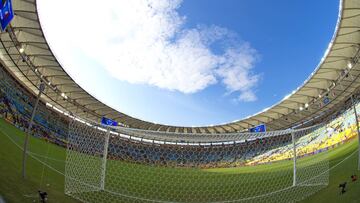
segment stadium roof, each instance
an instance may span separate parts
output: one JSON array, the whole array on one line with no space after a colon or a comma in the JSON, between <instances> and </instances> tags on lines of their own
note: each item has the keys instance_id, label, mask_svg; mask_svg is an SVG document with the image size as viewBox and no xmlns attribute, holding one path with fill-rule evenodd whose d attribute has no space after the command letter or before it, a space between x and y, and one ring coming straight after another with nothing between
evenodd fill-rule
<instances>
[{"instance_id":1,"label":"stadium roof","mask_svg":"<svg viewBox=\"0 0 360 203\"><path fill-rule=\"evenodd\" d=\"M13 5L15 16L7 31L0 34L0 59L7 69L24 85L33 93L37 94L40 82L44 81L47 87L42 97L43 101L58 110L75 115L81 118L99 122L102 116L110 118L130 127L148 130L182 133L227 133L243 131L263 123L271 130L284 129L300 124L304 121L326 115L334 110L360 88L360 66L358 62L360 46L360 0L346 0L340 1L339 16L334 35L325 54L314 71L302 85L276 104L254 115L230 123L212 126L188 127L163 125L141 120L119 112L104 104L82 89L63 69L52 52L44 36L39 19L35 0L13 0Z\"/></svg>"}]
</instances>

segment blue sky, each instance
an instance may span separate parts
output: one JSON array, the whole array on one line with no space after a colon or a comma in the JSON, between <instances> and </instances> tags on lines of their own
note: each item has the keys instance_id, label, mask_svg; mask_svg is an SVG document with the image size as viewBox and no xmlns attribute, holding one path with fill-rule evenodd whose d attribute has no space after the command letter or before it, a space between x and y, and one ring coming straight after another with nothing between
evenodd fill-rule
<instances>
[{"instance_id":1,"label":"blue sky","mask_svg":"<svg viewBox=\"0 0 360 203\"><path fill-rule=\"evenodd\" d=\"M334 31L337 19L339 2L335 0L290 0L224 0L220 1L210 0L183 1L155 0L138 1L104 0L99 6L98 1L55 1L38 0L40 19L46 37L52 50L67 73L87 91L106 104L129 115L152 122L175 125L195 126L225 123L246 117L276 103L300 85L305 80L318 64L330 41Z\"/></svg>"}]
</instances>

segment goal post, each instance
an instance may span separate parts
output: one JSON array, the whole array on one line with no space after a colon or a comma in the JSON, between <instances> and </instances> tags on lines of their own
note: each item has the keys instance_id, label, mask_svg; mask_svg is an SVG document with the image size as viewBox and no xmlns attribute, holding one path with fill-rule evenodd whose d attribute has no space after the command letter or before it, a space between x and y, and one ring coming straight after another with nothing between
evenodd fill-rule
<instances>
[{"instance_id":1,"label":"goal post","mask_svg":"<svg viewBox=\"0 0 360 203\"><path fill-rule=\"evenodd\" d=\"M109 135L110 131L106 132L98 129L98 127L89 125L76 120L72 120L69 125L69 130L65 170L65 193L74 196L74 194L87 192L104 190L105 186L105 179L108 143L109 143Z\"/></svg>"},{"instance_id":2,"label":"goal post","mask_svg":"<svg viewBox=\"0 0 360 203\"><path fill-rule=\"evenodd\" d=\"M297 158L296 153L296 146L295 133L293 130L291 133L293 148L293 186L296 186L296 162Z\"/></svg>"},{"instance_id":3,"label":"goal post","mask_svg":"<svg viewBox=\"0 0 360 203\"><path fill-rule=\"evenodd\" d=\"M110 128L107 127L105 136L104 151L102 158L101 173L100 189L103 190L105 189L106 171L106 166L108 153L108 149L110 136Z\"/></svg>"},{"instance_id":4,"label":"goal post","mask_svg":"<svg viewBox=\"0 0 360 203\"><path fill-rule=\"evenodd\" d=\"M329 177L329 167L326 149L320 149L318 145L326 139L325 126L312 126L304 129L288 130L258 133L240 133L212 135L208 134L192 134L164 133L126 128L105 127L77 119L70 121L65 171L65 190L66 194L83 202L249 202L281 202L298 201L326 187Z\"/></svg>"},{"instance_id":5,"label":"goal post","mask_svg":"<svg viewBox=\"0 0 360 203\"><path fill-rule=\"evenodd\" d=\"M325 125L319 128L313 128L302 130L296 130L293 134L294 152L293 161L294 166L293 187L314 187L316 191L320 188L326 187L329 183L329 162L328 155L327 151L333 147L334 140L331 135L328 134L328 127L329 126Z\"/></svg>"}]
</instances>

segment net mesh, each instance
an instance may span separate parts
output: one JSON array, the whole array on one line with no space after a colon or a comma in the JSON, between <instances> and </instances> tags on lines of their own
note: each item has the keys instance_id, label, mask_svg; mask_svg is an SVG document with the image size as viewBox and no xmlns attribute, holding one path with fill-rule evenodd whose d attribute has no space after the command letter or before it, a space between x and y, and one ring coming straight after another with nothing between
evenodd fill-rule
<instances>
[{"instance_id":1,"label":"net mesh","mask_svg":"<svg viewBox=\"0 0 360 203\"><path fill-rule=\"evenodd\" d=\"M73 122L70 124L68 141L69 142L67 152L65 170L65 194L97 191L99 186L102 181L101 176L103 168L102 169L103 159L103 152L105 148L105 139L104 132L99 130L95 130L90 127L86 125L80 125L76 122Z\"/></svg>"},{"instance_id":2,"label":"net mesh","mask_svg":"<svg viewBox=\"0 0 360 203\"><path fill-rule=\"evenodd\" d=\"M201 138L199 134L190 139L169 134L169 141L152 141L157 133L149 132L149 137L145 139L146 134L142 131L126 129L118 129L106 130L74 120L70 123L69 132L69 141L66 160L65 189L66 194L84 202L293 202L298 201L314 193L327 186L329 179L329 164L326 150L319 147L326 137L325 129L322 125L294 131L290 130L262 133L245 133L231 134L228 139L225 134L212 140L209 136L205 142L191 142Z\"/></svg>"}]
</instances>

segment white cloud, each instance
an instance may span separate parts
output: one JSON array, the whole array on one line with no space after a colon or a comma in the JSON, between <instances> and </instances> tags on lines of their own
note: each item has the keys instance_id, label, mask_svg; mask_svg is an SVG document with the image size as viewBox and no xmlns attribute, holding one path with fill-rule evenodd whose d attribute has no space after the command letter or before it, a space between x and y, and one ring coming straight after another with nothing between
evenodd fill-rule
<instances>
[{"instance_id":1,"label":"white cloud","mask_svg":"<svg viewBox=\"0 0 360 203\"><path fill-rule=\"evenodd\" d=\"M219 67L217 70L218 75L222 77L222 81L226 86L228 90L232 92L237 91L244 92L248 92L258 83L259 79L259 75L254 75L251 71L257 58L256 56L256 52L247 42L236 49L232 48L227 49L225 53L221 58L220 62L221 62Z\"/></svg>"},{"instance_id":2,"label":"white cloud","mask_svg":"<svg viewBox=\"0 0 360 203\"><path fill-rule=\"evenodd\" d=\"M249 91L244 91L246 92L241 92L238 98L239 101L243 101L247 102L256 101L256 99L257 99L255 94L253 92Z\"/></svg>"},{"instance_id":3,"label":"white cloud","mask_svg":"<svg viewBox=\"0 0 360 203\"><path fill-rule=\"evenodd\" d=\"M229 92L238 92L240 101L253 101L257 99L253 91L259 80L259 76L253 73L252 70L257 59L255 50L247 43L237 41L223 46L220 54L213 51L210 47L216 43L225 41L234 34L228 30L217 26L200 26L193 28L185 28L186 17L180 15L177 11L181 4L182 0L150 0L144 1L114 0L94 1L84 0L38 1L41 16L47 16L41 18L41 22L45 24L50 36L56 36L60 39L48 41L59 44L53 46L75 46L89 56L93 58L116 78L131 83L152 85L160 88L178 91L185 93L194 93L202 90L211 85L219 83L223 84ZM73 6L65 6L66 10L60 9L66 5ZM75 15L64 15L64 12ZM49 14L45 12L59 12Z\"/></svg>"}]
</instances>

